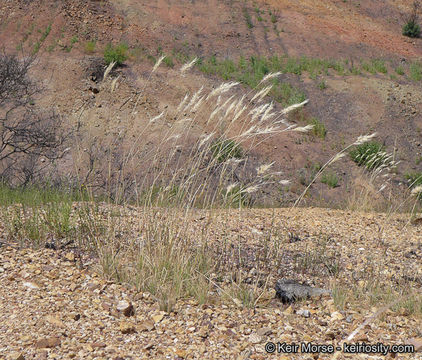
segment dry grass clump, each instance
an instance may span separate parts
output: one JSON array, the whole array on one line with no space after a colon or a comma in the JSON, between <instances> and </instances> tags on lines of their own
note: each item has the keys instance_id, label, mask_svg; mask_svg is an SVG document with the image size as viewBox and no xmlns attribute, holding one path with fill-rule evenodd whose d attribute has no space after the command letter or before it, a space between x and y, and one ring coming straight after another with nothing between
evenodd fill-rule
<instances>
[{"instance_id":1,"label":"dry grass clump","mask_svg":"<svg viewBox=\"0 0 422 360\"><path fill-rule=\"evenodd\" d=\"M4 211L5 222L9 224L8 233L15 240L32 241L37 247L52 243L60 245L72 242L81 248L92 251L98 257L100 270L104 275L119 282L135 285L139 290L149 291L165 311L171 311L178 298L193 297L200 303L210 301L216 296L224 297L238 305L254 307L266 300L266 290L272 275L269 266L281 256L281 236L272 225L264 231L255 230L254 235L259 238L259 251L250 247L240 238L236 241L228 234L215 237L215 227L208 226L218 218L219 228L224 229L226 222L217 216L222 207L226 216L242 216L242 208L253 204L261 189L270 184L287 184L288 180L280 177L281 173L273 170L274 163L261 164L252 161L250 155L254 149L271 136L289 132L306 132L312 129L312 125L301 127L289 123L285 118L290 112L305 105L307 101L278 110L274 103L264 101L272 86L265 85L268 80L280 74L274 73L264 77L256 90L240 96L233 95L239 83L228 82L209 90L201 88L192 94L186 94L175 109L167 109L146 119L139 114L139 107L148 85L133 95L131 104L130 121L141 123L135 138L127 138L124 129L116 136L110 136L103 142L92 134L84 124L78 124L79 133L76 138L75 165L86 172L78 171L78 184L88 184L82 191L90 201L76 203L61 201L42 203L20 208L13 206ZM308 254L297 261L300 269L328 268L330 276L337 276L340 263L333 263L333 257L320 252ZM370 141L375 134L361 137L326 162L294 205L299 205L310 186L331 164L341 159L350 148ZM105 71L100 90L113 92L118 85L118 78L111 79L112 62ZM112 200L110 205L94 202L97 187L106 192ZM376 178L391 165L386 162L389 157L384 156L385 166L379 165L370 175ZM193 65L193 61L180 69L182 77ZM160 58L150 74L150 80L164 58ZM133 212L129 203L138 205ZM117 118L119 114L111 114L112 119Z\"/></svg>"}]
</instances>

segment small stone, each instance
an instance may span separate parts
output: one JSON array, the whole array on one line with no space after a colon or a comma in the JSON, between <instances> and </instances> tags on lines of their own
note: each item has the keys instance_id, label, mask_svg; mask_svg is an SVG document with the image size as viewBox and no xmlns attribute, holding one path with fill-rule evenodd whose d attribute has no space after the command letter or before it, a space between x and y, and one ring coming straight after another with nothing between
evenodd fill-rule
<instances>
[{"instance_id":1,"label":"small stone","mask_svg":"<svg viewBox=\"0 0 422 360\"><path fill-rule=\"evenodd\" d=\"M161 314L153 315L152 318L155 323L156 323L160 322L163 318L164 317L164 313L159 313Z\"/></svg>"},{"instance_id":2,"label":"small stone","mask_svg":"<svg viewBox=\"0 0 422 360\"><path fill-rule=\"evenodd\" d=\"M59 319L51 315L47 315L45 318L46 321L51 324L61 328L65 327L65 324Z\"/></svg>"},{"instance_id":3,"label":"small stone","mask_svg":"<svg viewBox=\"0 0 422 360\"><path fill-rule=\"evenodd\" d=\"M254 333L249 336L249 341L253 344L257 344L261 342L262 341L262 337L257 334L258 333Z\"/></svg>"},{"instance_id":4,"label":"small stone","mask_svg":"<svg viewBox=\"0 0 422 360\"><path fill-rule=\"evenodd\" d=\"M184 359L187 357L187 353L186 350L181 349L177 349L175 352L177 356L183 359Z\"/></svg>"},{"instance_id":5,"label":"small stone","mask_svg":"<svg viewBox=\"0 0 422 360\"><path fill-rule=\"evenodd\" d=\"M39 285L33 282L25 282L24 281L23 286L27 287L31 289L38 289L40 288Z\"/></svg>"},{"instance_id":6,"label":"small stone","mask_svg":"<svg viewBox=\"0 0 422 360\"><path fill-rule=\"evenodd\" d=\"M257 332L257 334L260 336L267 336L271 334L272 333L272 329L268 327L266 327L259 329Z\"/></svg>"},{"instance_id":7,"label":"small stone","mask_svg":"<svg viewBox=\"0 0 422 360\"><path fill-rule=\"evenodd\" d=\"M357 342L368 342L369 340L367 334L366 334L362 333L364 334L359 334L356 336L355 336L354 340Z\"/></svg>"},{"instance_id":8,"label":"small stone","mask_svg":"<svg viewBox=\"0 0 422 360\"><path fill-rule=\"evenodd\" d=\"M102 342L95 342L91 344L91 347L95 349L96 348L105 348L106 346L106 344Z\"/></svg>"},{"instance_id":9,"label":"small stone","mask_svg":"<svg viewBox=\"0 0 422 360\"><path fill-rule=\"evenodd\" d=\"M139 331L150 331L154 329L155 327L154 322L151 320L145 320L145 321L141 323L138 327Z\"/></svg>"},{"instance_id":10,"label":"small stone","mask_svg":"<svg viewBox=\"0 0 422 360\"><path fill-rule=\"evenodd\" d=\"M133 316L135 313L133 305L130 302L123 300L117 304L117 307L116 307L119 312L121 312L127 317Z\"/></svg>"},{"instance_id":11,"label":"small stone","mask_svg":"<svg viewBox=\"0 0 422 360\"><path fill-rule=\"evenodd\" d=\"M294 313L294 311L292 307L293 306L290 306L284 310L284 314L290 315Z\"/></svg>"},{"instance_id":12,"label":"small stone","mask_svg":"<svg viewBox=\"0 0 422 360\"><path fill-rule=\"evenodd\" d=\"M309 310L303 310L301 309L296 312L297 314L302 316L306 318L308 318L312 315L311 314Z\"/></svg>"},{"instance_id":13,"label":"small stone","mask_svg":"<svg viewBox=\"0 0 422 360\"><path fill-rule=\"evenodd\" d=\"M67 253L66 253L64 257L65 257L65 259L72 262L75 261L75 254L73 252L69 252Z\"/></svg>"},{"instance_id":14,"label":"small stone","mask_svg":"<svg viewBox=\"0 0 422 360\"><path fill-rule=\"evenodd\" d=\"M344 318L344 317L340 312L336 311L331 314L331 319L334 321L339 320L343 320Z\"/></svg>"},{"instance_id":15,"label":"small stone","mask_svg":"<svg viewBox=\"0 0 422 360\"><path fill-rule=\"evenodd\" d=\"M25 360L25 358L23 354L21 353L13 353L10 355L10 359L13 360Z\"/></svg>"},{"instance_id":16,"label":"small stone","mask_svg":"<svg viewBox=\"0 0 422 360\"><path fill-rule=\"evenodd\" d=\"M48 337L50 338L46 338L38 340L35 344L35 347L40 349L43 348L52 348L60 345L61 344L61 340L57 337Z\"/></svg>"},{"instance_id":17,"label":"small stone","mask_svg":"<svg viewBox=\"0 0 422 360\"><path fill-rule=\"evenodd\" d=\"M120 323L120 331L124 334L131 334L136 332L135 325L129 322L124 321Z\"/></svg>"}]
</instances>

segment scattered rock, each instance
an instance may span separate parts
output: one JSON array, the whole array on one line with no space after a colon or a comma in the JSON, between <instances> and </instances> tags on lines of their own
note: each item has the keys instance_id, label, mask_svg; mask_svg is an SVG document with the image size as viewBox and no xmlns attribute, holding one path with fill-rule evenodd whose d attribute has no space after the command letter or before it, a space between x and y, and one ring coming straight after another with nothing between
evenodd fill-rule
<instances>
[{"instance_id":1,"label":"scattered rock","mask_svg":"<svg viewBox=\"0 0 422 360\"><path fill-rule=\"evenodd\" d=\"M300 315L306 318L308 318L312 315L311 314L309 310L301 310L303 309L299 310L295 313L298 315Z\"/></svg>"},{"instance_id":2,"label":"scattered rock","mask_svg":"<svg viewBox=\"0 0 422 360\"><path fill-rule=\"evenodd\" d=\"M257 334L260 336L267 336L271 334L272 333L272 329L268 327L266 327L259 329L257 332Z\"/></svg>"},{"instance_id":3,"label":"scattered rock","mask_svg":"<svg viewBox=\"0 0 422 360\"><path fill-rule=\"evenodd\" d=\"M57 337L51 337L47 338L44 338L37 341L36 340L35 347L39 349L46 348L51 348L59 346L61 344L61 340Z\"/></svg>"},{"instance_id":4,"label":"scattered rock","mask_svg":"<svg viewBox=\"0 0 422 360\"><path fill-rule=\"evenodd\" d=\"M164 313L160 313L160 314L153 315L152 318L154 322L154 323L158 323L159 322L163 319L164 315Z\"/></svg>"},{"instance_id":5,"label":"scattered rock","mask_svg":"<svg viewBox=\"0 0 422 360\"><path fill-rule=\"evenodd\" d=\"M261 342L262 341L262 337L256 333L254 333L249 336L249 341L253 344L257 344Z\"/></svg>"},{"instance_id":6,"label":"scattered rock","mask_svg":"<svg viewBox=\"0 0 422 360\"><path fill-rule=\"evenodd\" d=\"M106 346L106 344L102 342L95 342L91 344L91 347L94 348L105 348Z\"/></svg>"},{"instance_id":7,"label":"scattered rock","mask_svg":"<svg viewBox=\"0 0 422 360\"><path fill-rule=\"evenodd\" d=\"M25 358L23 354L18 352L19 353L14 353L10 354L10 359L13 360L25 360Z\"/></svg>"},{"instance_id":8,"label":"scattered rock","mask_svg":"<svg viewBox=\"0 0 422 360\"><path fill-rule=\"evenodd\" d=\"M335 321L338 320L343 320L344 318L344 314L343 316L340 312L336 311L331 314L331 320Z\"/></svg>"},{"instance_id":9,"label":"scattered rock","mask_svg":"<svg viewBox=\"0 0 422 360\"><path fill-rule=\"evenodd\" d=\"M152 331L155 327L154 322L151 320L145 320L145 321L141 323L138 327L138 330L141 331Z\"/></svg>"},{"instance_id":10,"label":"scattered rock","mask_svg":"<svg viewBox=\"0 0 422 360\"><path fill-rule=\"evenodd\" d=\"M40 287L39 285L33 282L24 282L23 285L24 286L34 290L37 289L41 288Z\"/></svg>"},{"instance_id":11,"label":"scattered rock","mask_svg":"<svg viewBox=\"0 0 422 360\"><path fill-rule=\"evenodd\" d=\"M65 259L72 262L75 261L75 254L73 252L69 252L67 253L66 253L64 257L65 257Z\"/></svg>"},{"instance_id":12,"label":"scattered rock","mask_svg":"<svg viewBox=\"0 0 422 360\"><path fill-rule=\"evenodd\" d=\"M276 292L276 296L284 303L290 303L300 299L304 299L312 297L319 296L325 294L330 294L330 291L321 288L317 288L306 285L301 284L293 280L286 279L282 279L277 282L275 288Z\"/></svg>"},{"instance_id":13,"label":"scattered rock","mask_svg":"<svg viewBox=\"0 0 422 360\"><path fill-rule=\"evenodd\" d=\"M47 315L45 318L46 321L51 324L61 328L65 327L65 324L59 319L51 315Z\"/></svg>"},{"instance_id":14,"label":"scattered rock","mask_svg":"<svg viewBox=\"0 0 422 360\"><path fill-rule=\"evenodd\" d=\"M124 334L129 334L134 333L136 332L135 325L129 322L124 321L120 323L120 331Z\"/></svg>"},{"instance_id":15,"label":"scattered rock","mask_svg":"<svg viewBox=\"0 0 422 360\"><path fill-rule=\"evenodd\" d=\"M127 317L133 316L135 313L133 305L129 302L125 300L121 300L117 305L117 307L116 307L119 312L121 312Z\"/></svg>"}]
</instances>

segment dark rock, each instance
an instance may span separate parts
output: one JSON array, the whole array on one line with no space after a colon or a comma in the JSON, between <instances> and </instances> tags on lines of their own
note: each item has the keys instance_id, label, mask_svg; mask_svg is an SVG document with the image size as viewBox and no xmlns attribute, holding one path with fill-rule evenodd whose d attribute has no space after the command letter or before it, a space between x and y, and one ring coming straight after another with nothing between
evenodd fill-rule
<instances>
[{"instance_id":1,"label":"dark rock","mask_svg":"<svg viewBox=\"0 0 422 360\"><path fill-rule=\"evenodd\" d=\"M284 303L290 303L300 299L304 299L312 297L319 296L325 294L330 294L330 291L321 288L317 288L306 285L301 284L296 281L287 279L282 279L277 282L275 288L276 292L276 296Z\"/></svg>"}]
</instances>

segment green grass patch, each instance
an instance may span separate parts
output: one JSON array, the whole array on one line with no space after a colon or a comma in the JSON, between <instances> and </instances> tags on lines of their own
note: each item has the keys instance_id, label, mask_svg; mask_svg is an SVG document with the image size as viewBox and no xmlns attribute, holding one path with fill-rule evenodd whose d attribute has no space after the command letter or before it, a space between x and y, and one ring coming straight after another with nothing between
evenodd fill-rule
<instances>
[{"instance_id":1,"label":"green grass patch","mask_svg":"<svg viewBox=\"0 0 422 360\"><path fill-rule=\"evenodd\" d=\"M377 168L382 165L386 157L385 150L383 145L375 141L371 141L359 145L355 147L355 149L351 150L349 154L353 161L357 163L360 166L365 166L368 170L372 170Z\"/></svg>"},{"instance_id":2,"label":"green grass patch","mask_svg":"<svg viewBox=\"0 0 422 360\"><path fill-rule=\"evenodd\" d=\"M88 41L87 41L84 46L84 49L87 54L90 54L94 53L96 45L96 41L92 40Z\"/></svg>"},{"instance_id":3,"label":"green grass patch","mask_svg":"<svg viewBox=\"0 0 422 360\"><path fill-rule=\"evenodd\" d=\"M220 139L216 141L211 145L211 150L213 158L217 159L218 162L224 162L232 158L239 159L243 157L243 152L241 146L233 140L227 139Z\"/></svg>"},{"instance_id":4,"label":"green grass patch","mask_svg":"<svg viewBox=\"0 0 422 360\"><path fill-rule=\"evenodd\" d=\"M308 124L313 125L312 134L322 139L325 139L327 131L326 130L325 126L320 120L315 117L312 117L308 122Z\"/></svg>"},{"instance_id":5,"label":"green grass patch","mask_svg":"<svg viewBox=\"0 0 422 360\"><path fill-rule=\"evenodd\" d=\"M339 181L337 175L333 172L325 172L327 173L323 173L321 178L321 182L327 185L332 188L339 186L338 183Z\"/></svg>"},{"instance_id":6,"label":"green grass patch","mask_svg":"<svg viewBox=\"0 0 422 360\"><path fill-rule=\"evenodd\" d=\"M114 46L110 44L107 45L104 51L104 60L107 65L108 65L114 61L117 65L121 65L126 61L128 57L127 53L128 49L127 45L123 43Z\"/></svg>"},{"instance_id":7,"label":"green grass patch","mask_svg":"<svg viewBox=\"0 0 422 360\"><path fill-rule=\"evenodd\" d=\"M413 62L410 66L410 78L415 81L419 81L422 80L422 63L418 62Z\"/></svg>"}]
</instances>

